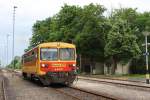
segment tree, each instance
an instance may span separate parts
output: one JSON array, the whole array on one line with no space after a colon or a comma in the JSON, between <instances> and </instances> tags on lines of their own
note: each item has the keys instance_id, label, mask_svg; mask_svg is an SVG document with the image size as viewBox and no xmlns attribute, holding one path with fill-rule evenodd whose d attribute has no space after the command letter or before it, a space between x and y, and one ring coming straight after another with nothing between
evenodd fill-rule
<instances>
[{"instance_id":1,"label":"tree","mask_svg":"<svg viewBox=\"0 0 150 100\"><path fill-rule=\"evenodd\" d=\"M150 26L150 22L149 20L150 16L149 12L140 13L136 11L138 9L126 8L114 9L108 17L104 16L104 13L106 10L104 6L98 4L94 4L90 4L83 7L72 5L72 6L65 4L58 13L53 16L52 16L41 21L37 21L33 26L33 32L32 36L30 40L30 44L27 50L28 50L39 44L39 43L48 42L58 41L63 42L67 42L76 44L77 49L77 53L81 55L90 59L92 63L97 61L104 62L109 62L109 64L113 63L115 69L117 63L120 62L125 63L129 61L131 59L138 59L141 54L141 52L143 49L141 46L144 40L144 36L141 34L145 29L146 26Z\"/></svg>"},{"instance_id":2,"label":"tree","mask_svg":"<svg viewBox=\"0 0 150 100\"><path fill-rule=\"evenodd\" d=\"M33 32L32 37L30 40L30 44L29 48L31 48L35 46L40 43L47 42L48 42L49 37L51 30L50 24L51 22L51 18L47 18L47 19L42 21L38 21L34 24L33 28Z\"/></svg>"},{"instance_id":3,"label":"tree","mask_svg":"<svg viewBox=\"0 0 150 100\"><path fill-rule=\"evenodd\" d=\"M74 39L76 35L81 30L79 29L81 25L79 27L78 23L79 25L78 21L79 22L78 20L80 19L81 11L82 10L81 7L77 6L70 6L66 4L62 7L62 8L59 13L54 16L54 21L53 19L52 27L54 27L52 33L53 31L53 36L56 32L57 35L54 36L58 37L58 39L59 41L70 42L74 41Z\"/></svg>"},{"instance_id":4,"label":"tree","mask_svg":"<svg viewBox=\"0 0 150 100\"><path fill-rule=\"evenodd\" d=\"M7 67L9 68L20 69L21 69L21 57L17 56L15 56L15 57ZM15 65L15 66L14 67L14 65Z\"/></svg>"},{"instance_id":5,"label":"tree","mask_svg":"<svg viewBox=\"0 0 150 100\"><path fill-rule=\"evenodd\" d=\"M112 20L117 18L120 19L127 21L127 24L131 26L130 27L132 31L133 34L137 36L136 37L138 41L136 41L139 47L142 52L145 52L145 48L142 47L142 45L144 41L144 37L142 33L142 32L146 30L147 29L145 28L150 26L150 20L149 22L150 16L150 12L148 12L140 13L136 11L138 9L126 8L119 8L121 9L114 10L113 15L112 13L113 19L112 18L109 19L112 19ZM133 70L138 70L138 69L140 70L136 72L141 72L141 65L144 71L145 68L142 66L145 64L145 60L142 54L141 53L140 57L136 58L132 58L132 62L131 67L135 67L137 68ZM148 38L149 43L150 42L150 38Z\"/></svg>"},{"instance_id":6,"label":"tree","mask_svg":"<svg viewBox=\"0 0 150 100\"><path fill-rule=\"evenodd\" d=\"M105 57L106 57L112 61L113 67L113 73L115 73L115 68L117 67L117 63L123 61L125 63L129 61L130 59L139 57L141 52L141 50L140 50L136 40L137 39L136 35L133 34L133 31L127 21L125 21L121 19L117 19L116 21L115 19L115 24L113 21L112 28L108 34L107 35L106 44L104 49L105 53Z\"/></svg>"},{"instance_id":7,"label":"tree","mask_svg":"<svg viewBox=\"0 0 150 100\"><path fill-rule=\"evenodd\" d=\"M59 12L54 16L50 18L48 18L42 21L38 21L34 24L33 29L33 34L31 39L30 40L30 44L29 48L31 48L36 45L43 42L53 41L57 41L72 42L76 43L78 51L84 55L87 56L94 58L96 57L100 59L100 58L103 59L104 57L104 36L106 23L105 22L105 18L103 15L103 14L106 9L101 5L95 5L91 3L92 4L87 5L82 8L78 6L70 6L66 4L65 4ZM94 44L98 43L97 44L99 45L92 45ZM85 45L84 47L82 46Z\"/></svg>"},{"instance_id":8,"label":"tree","mask_svg":"<svg viewBox=\"0 0 150 100\"><path fill-rule=\"evenodd\" d=\"M104 48L103 50L104 46L104 40L105 24L105 16L104 18L103 14L105 10L106 9L102 6L100 5L96 5L90 4L88 5L83 7L80 20L79 19L78 23L81 23L81 27L79 32L76 36L76 40L75 41L77 45L77 47L81 54L85 56L92 58L90 59L97 58L102 60L104 57Z\"/></svg>"}]
</instances>

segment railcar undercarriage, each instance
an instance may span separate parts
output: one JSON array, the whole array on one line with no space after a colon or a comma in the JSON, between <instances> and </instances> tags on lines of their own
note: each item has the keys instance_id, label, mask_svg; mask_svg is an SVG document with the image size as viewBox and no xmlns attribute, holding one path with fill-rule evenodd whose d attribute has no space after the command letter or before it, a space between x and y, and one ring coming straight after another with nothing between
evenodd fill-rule
<instances>
[{"instance_id":1,"label":"railcar undercarriage","mask_svg":"<svg viewBox=\"0 0 150 100\"><path fill-rule=\"evenodd\" d=\"M72 71L70 72L47 72L46 75L42 76L39 76L40 81L44 84L42 85L49 85L53 83L59 83L64 84L68 86L72 84L76 78L77 75L76 72Z\"/></svg>"}]
</instances>

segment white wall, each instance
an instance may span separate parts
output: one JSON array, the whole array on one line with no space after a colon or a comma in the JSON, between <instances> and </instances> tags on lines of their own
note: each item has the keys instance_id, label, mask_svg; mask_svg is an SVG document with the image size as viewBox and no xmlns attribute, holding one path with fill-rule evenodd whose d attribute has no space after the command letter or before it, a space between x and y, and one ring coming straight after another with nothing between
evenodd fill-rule
<instances>
[{"instance_id":1,"label":"white wall","mask_svg":"<svg viewBox=\"0 0 150 100\"><path fill-rule=\"evenodd\" d=\"M102 63L97 62L96 64L95 62L95 69L93 70L93 74L104 74L104 64Z\"/></svg>"},{"instance_id":2,"label":"white wall","mask_svg":"<svg viewBox=\"0 0 150 100\"><path fill-rule=\"evenodd\" d=\"M115 73L118 74L129 74L129 68L130 62L126 63L128 64L123 65L119 63L118 62L117 67Z\"/></svg>"},{"instance_id":3,"label":"white wall","mask_svg":"<svg viewBox=\"0 0 150 100\"><path fill-rule=\"evenodd\" d=\"M117 64L117 67L115 71L115 74L129 74L129 72L130 60L127 64L123 65L120 63ZM111 74L112 70L111 72L112 69L112 67L111 65L108 72L108 68L104 63L104 74Z\"/></svg>"}]
</instances>

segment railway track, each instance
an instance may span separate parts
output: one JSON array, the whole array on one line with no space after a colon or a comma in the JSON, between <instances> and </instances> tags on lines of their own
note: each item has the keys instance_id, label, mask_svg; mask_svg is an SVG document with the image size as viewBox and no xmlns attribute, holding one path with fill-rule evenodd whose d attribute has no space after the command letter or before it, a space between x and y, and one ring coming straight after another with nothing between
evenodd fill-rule
<instances>
[{"instance_id":1,"label":"railway track","mask_svg":"<svg viewBox=\"0 0 150 100\"><path fill-rule=\"evenodd\" d=\"M60 93L70 97L74 99L72 100L84 100L88 100L88 98L86 99L85 98L87 97L83 95L89 95L87 96L91 95L91 98L94 96L96 97L94 98L98 98L94 100L102 100L100 99L107 100L121 100L117 98L116 97L104 94L101 94L88 91L78 88L72 87L64 87L62 88L53 88L54 90ZM21 77L20 73L18 72L9 70L9 71L14 73L16 75L20 77ZM74 91L72 94L71 91ZM79 94L74 94L74 93L78 93ZM90 98L89 100L92 100Z\"/></svg>"},{"instance_id":2,"label":"railway track","mask_svg":"<svg viewBox=\"0 0 150 100\"><path fill-rule=\"evenodd\" d=\"M89 91L81 89L76 87L70 86L71 87L62 88L64 89L59 88L55 89L57 91L64 94L65 95L69 96L75 99L76 100L122 100L120 98L112 96L111 94L111 96L107 94L101 93L102 94L98 93ZM75 94L72 94L73 93ZM86 95L88 96L85 96Z\"/></svg>"},{"instance_id":3,"label":"railway track","mask_svg":"<svg viewBox=\"0 0 150 100\"><path fill-rule=\"evenodd\" d=\"M105 77L101 77L100 79L113 80L115 80L127 82L140 83L146 83L146 82L134 80L130 80L117 78L113 78ZM10 70L9 68L9 71L12 71L21 76L20 72L21 74L21 71L20 70L16 71L14 70ZM95 77L93 77L93 78L97 78ZM87 77L89 76L84 76ZM80 76L79 75L79 77L80 77ZM82 76L81 75L81 77L82 77ZM92 77L91 77L91 78L92 78Z\"/></svg>"},{"instance_id":4,"label":"railway track","mask_svg":"<svg viewBox=\"0 0 150 100\"><path fill-rule=\"evenodd\" d=\"M2 80L2 84L1 82L2 86L2 92L3 100L7 100L6 92L5 87L5 82L3 78Z\"/></svg>"},{"instance_id":5,"label":"railway track","mask_svg":"<svg viewBox=\"0 0 150 100\"><path fill-rule=\"evenodd\" d=\"M52 88L57 91L61 94L63 94L72 98L74 99L72 100L102 100L100 99L105 100L122 100L120 97L119 99L117 95L116 97L113 95L109 94L102 92L104 93L92 91L82 88L76 87L71 86L73 87L56 88ZM149 93L150 89L150 85L145 84L140 82L127 81L123 80L122 82L122 80L108 79L96 80L92 80L89 78L85 79L87 78L84 79L79 77L80 81L83 80L91 81L91 82L95 83L106 84L113 85L126 88L139 90L148 91ZM90 97L95 97L99 99L85 99L86 96L91 96L89 95L93 95ZM14 72L13 70L14 75L21 76L21 74L17 72ZM121 81L119 82L113 82L115 81ZM72 92L73 91L75 92Z\"/></svg>"},{"instance_id":6,"label":"railway track","mask_svg":"<svg viewBox=\"0 0 150 100\"><path fill-rule=\"evenodd\" d=\"M82 88L72 87L68 87L82 92L83 92L91 94L97 96L101 99L112 100L122 100L120 98L112 96L113 95L110 95L102 93L93 92L81 89Z\"/></svg>"},{"instance_id":7,"label":"railway track","mask_svg":"<svg viewBox=\"0 0 150 100\"><path fill-rule=\"evenodd\" d=\"M94 96L98 96L96 97L100 99L101 98L104 100L120 100L120 98L114 97L114 96L102 93L101 94L99 93L89 91L85 90L75 87L71 86L72 87L65 87L69 90L74 90L78 92L84 92L82 93ZM76 100L84 100L80 98L82 98L82 97L75 95L71 94L67 92L62 89L54 89L57 91L63 94L71 97L75 99ZM18 76L21 76L20 73L19 73L15 71L12 72L16 72L14 73Z\"/></svg>"},{"instance_id":8,"label":"railway track","mask_svg":"<svg viewBox=\"0 0 150 100\"><path fill-rule=\"evenodd\" d=\"M59 89L53 89L56 91L63 94L68 96L76 100L82 100L77 97L67 93L66 92Z\"/></svg>"},{"instance_id":9,"label":"railway track","mask_svg":"<svg viewBox=\"0 0 150 100\"><path fill-rule=\"evenodd\" d=\"M2 73L3 73L3 69L0 69L0 79L1 87L0 85L1 93L1 98L0 99L5 100L7 100L6 95L5 86L5 82L4 77Z\"/></svg>"},{"instance_id":10,"label":"railway track","mask_svg":"<svg viewBox=\"0 0 150 100\"><path fill-rule=\"evenodd\" d=\"M88 78L84 78L82 77L81 79L81 77L78 79L92 81L92 82L96 82L104 84L107 84L120 86L128 88L130 88L138 90L150 91L150 85L145 84L140 82L132 81L119 80L111 79L102 79Z\"/></svg>"},{"instance_id":11,"label":"railway track","mask_svg":"<svg viewBox=\"0 0 150 100\"><path fill-rule=\"evenodd\" d=\"M138 83L136 82L141 83L147 83L143 81L138 80L140 81L136 80L130 80L126 79L116 78L104 77L100 77L100 79L113 80L115 80L127 82L133 82ZM90 77L93 78L97 78L95 77ZM82 77L82 76L81 75L81 77ZM88 76L87 75L87 77L88 77Z\"/></svg>"}]
</instances>

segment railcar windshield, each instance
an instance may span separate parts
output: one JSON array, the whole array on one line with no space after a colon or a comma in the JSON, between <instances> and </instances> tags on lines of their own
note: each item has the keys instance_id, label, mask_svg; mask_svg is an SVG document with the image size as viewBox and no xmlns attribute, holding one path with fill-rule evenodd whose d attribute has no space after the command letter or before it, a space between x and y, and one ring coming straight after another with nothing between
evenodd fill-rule
<instances>
[{"instance_id":1,"label":"railcar windshield","mask_svg":"<svg viewBox=\"0 0 150 100\"><path fill-rule=\"evenodd\" d=\"M60 48L59 55L60 53L60 60L74 60L75 58L75 50L72 48Z\"/></svg>"},{"instance_id":2,"label":"railcar windshield","mask_svg":"<svg viewBox=\"0 0 150 100\"><path fill-rule=\"evenodd\" d=\"M52 60L53 61L58 60L58 49L56 48L41 48L41 60Z\"/></svg>"}]
</instances>

